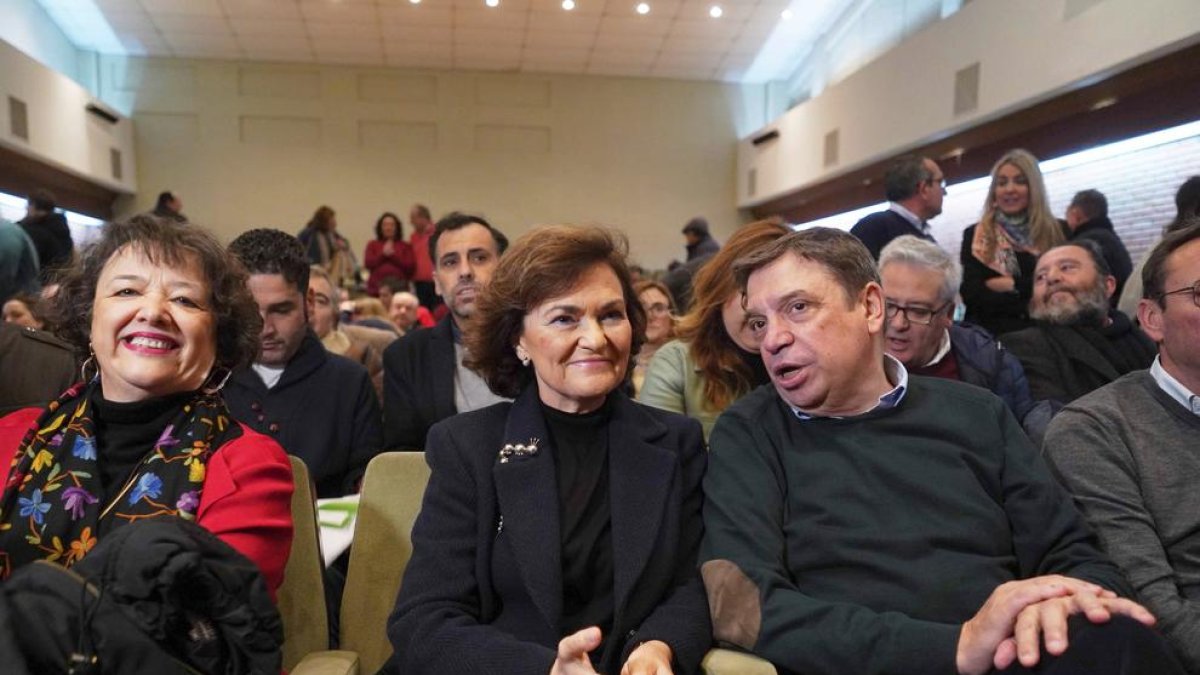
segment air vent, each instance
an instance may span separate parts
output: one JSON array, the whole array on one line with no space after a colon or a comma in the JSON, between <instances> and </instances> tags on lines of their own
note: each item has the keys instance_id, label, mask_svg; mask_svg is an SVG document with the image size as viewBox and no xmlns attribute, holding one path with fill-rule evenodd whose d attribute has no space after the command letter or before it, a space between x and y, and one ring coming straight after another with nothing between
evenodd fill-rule
<instances>
[{"instance_id":1,"label":"air vent","mask_svg":"<svg viewBox=\"0 0 1200 675\"><path fill-rule=\"evenodd\" d=\"M837 164L839 160L839 130L836 129L827 133L824 138L824 160L823 165L826 169Z\"/></svg>"},{"instance_id":2,"label":"air vent","mask_svg":"<svg viewBox=\"0 0 1200 675\"><path fill-rule=\"evenodd\" d=\"M757 168L752 168L748 170L747 177L747 196L752 197L756 196L757 190Z\"/></svg>"},{"instance_id":3,"label":"air vent","mask_svg":"<svg viewBox=\"0 0 1200 675\"><path fill-rule=\"evenodd\" d=\"M110 153L111 173L113 178L117 180L122 180L123 178L122 156L121 151L115 148L110 148Z\"/></svg>"},{"instance_id":4,"label":"air vent","mask_svg":"<svg viewBox=\"0 0 1200 675\"><path fill-rule=\"evenodd\" d=\"M8 96L10 127L10 132L12 136L28 141L29 137L27 106L25 102L12 96Z\"/></svg>"},{"instance_id":5,"label":"air vent","mask_svg":"<svg viewBox=\"0 0 1200 675\"><path fill-rule=\"evenodd\" d=\"M961 115L976 110L979 103L980 69L980 64L977 62L956 72L954 87L954 102L953 115Z\"/></svg>"}]
</instances>

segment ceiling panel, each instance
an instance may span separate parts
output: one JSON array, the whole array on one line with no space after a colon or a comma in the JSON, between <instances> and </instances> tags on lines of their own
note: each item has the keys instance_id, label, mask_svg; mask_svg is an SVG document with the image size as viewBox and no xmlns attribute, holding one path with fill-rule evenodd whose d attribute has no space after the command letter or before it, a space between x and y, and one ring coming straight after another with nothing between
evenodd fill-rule
<instances>
[{"instance_id":1,"label":"ceiling panel","mask_svg":"<svg viewBox=\"0 0 1200 675\"><path fill-rule=\"evenodd\" d=\"M266 36L281 35L307 37L308 33L307 26L302 20L282 20L258 18L237 17L229 19L234 32L240 36Z\"/></svg>"},{"instance_id":2,"label":"ceiling panel","mask_svg":"<svg viewBox=\"0 0 1200 675\"><path fill-rule=\"evenodd\" d=\"M141 0L142 7L151 14L183 14L199 16L221 17L225 15L223 7L215 0Z\"/></svg>"},{"instance_id":3,"label":"ceiling panel","mask_svg":"<svg viewBox=\"0 0 1200 675\"><path fill-rule=\"evenodd\" d=\"M155 17L153 21L157 28L165 32L179 33L226 35L230 34L230 25L224 17L210 17L162 14Z\"/></svg>"}]
</instances>

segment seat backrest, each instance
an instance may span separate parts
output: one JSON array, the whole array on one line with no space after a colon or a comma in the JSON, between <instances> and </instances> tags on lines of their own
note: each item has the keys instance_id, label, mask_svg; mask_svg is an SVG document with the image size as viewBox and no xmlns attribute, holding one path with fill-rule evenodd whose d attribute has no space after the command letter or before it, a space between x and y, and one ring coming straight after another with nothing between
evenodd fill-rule
<instances>
[{"instance_id":1,"label":"seat backrest","mask_svg":"<svg viewBox=\"0 0 1200 675\"><path fill-rule=\"evenodd\" d=\"M361 672L375 673L393 652L386 634L386 623L400 588L401 579L412 552L411 531L421 506L423 495L430 473L423 452L388 452L376 456L369 464L363 480L340 620L341 648L359 653Z\"/></svg>"},{"instance_id":2,"label":"seat backrest","mask_svg":"<svg viewBox=\"0 0 1200 675\"><path fill-rule=\"evenodd\" d=\"M283 668L290 671L307 653L329 649L328 621L323 582L323 565L313 489L306 465L297 457L289 456L293 472L294 486L291 502L291 510L293 521L293 540L285 572L284 582L278 590L277 603L284 626Z\"/></svg>"}]
</instances>

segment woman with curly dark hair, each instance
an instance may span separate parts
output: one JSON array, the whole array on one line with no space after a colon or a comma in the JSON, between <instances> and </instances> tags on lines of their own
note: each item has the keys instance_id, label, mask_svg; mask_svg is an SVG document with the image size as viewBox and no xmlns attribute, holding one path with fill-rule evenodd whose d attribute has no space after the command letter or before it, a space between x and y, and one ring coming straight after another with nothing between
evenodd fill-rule
<instances>
[{"instance_id":1,"label":"woman with curly dark hair","mask_svg":"<svg viewBox=\"0 0 1200 675\"><path fill-rule=\"evenodd\" d=\"M368 243L364 255L364 266L371 272L367 282L367 292L374 297L379 297L380 281L387 279L406 281L411 279L415 268L415 257L411 245L403 239L403 226L399 217L391 212L386 212L379 217L375 226L376 238ZM390 296L384 300L386 305L390 300Z\"/></svg>"},{"instance_id":2,"label":"woman with curly dark hair","mask_svg":"<svg viewBox=\"0 0 1200 675\"><path fill-rule=\"evenodd\" d=\"M273 594L282 581L292 533L290 506L292 482L289 460L277 443L234 422L219 391L232 370L257 355L261 318L246 286L246 273L208 232L138 215L127 222L108 224L100 240L86 250L77 265L65 271L50 311L59 336L74 346L85 361L81 380L44 409L26 408L0 419L0 458L13 460L0 504L0 580L31 561L50 560L70 568L111 531L148 518L175 517L197 522L257 564Z\"/></svg>"},{"instance_id":3,"label":"woman with curly dark hair","mask_svg":"<svg viewBox=\"0 0 1200 675\"><path fill-rule=\"evenodd\" d=\"M677 323L676 338L662 347L649 362L638 400L651 406L683 414L699 420L707 437L721 412L752 388L768 382L769 378L758 352L758 340L746 326L741 294L732 275L733 263L790 232L779 220L765 220L742 226L700 270L694 279L692 308Z\"/></svg>"},{"instance_id":4,"label":"woman with curly dark hair","mask_svg":"<svg viewBox=\"0 0 1200 675\"><path fill-rule=\"evenodd\" d=\"M701 526L701 480L707 460L697 422L636 404L621 391L627 369L644 336L645 318L626 267L624 238L605 229L556 226L529 231L500 261L464 334L472 363L496 394L516 399L447 419L432 427L425 448L432 474L413 533L413 553L387 630L396 652L391 667L403 673L694 673L712 638L708 610L696 563Z\"/></svg>"}]
</instances>

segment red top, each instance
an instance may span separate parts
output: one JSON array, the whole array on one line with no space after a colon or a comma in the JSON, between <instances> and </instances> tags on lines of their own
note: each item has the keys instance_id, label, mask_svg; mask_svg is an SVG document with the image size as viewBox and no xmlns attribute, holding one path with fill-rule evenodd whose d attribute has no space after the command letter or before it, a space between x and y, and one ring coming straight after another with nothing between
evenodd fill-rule
<instances>
[{"instance_id":1,"label":"red top","mask_svg":"<svg viewBox=\"0 0 1200 675\"><path fill-rule=\"evenodd\" d=\"M917 375L935 377L945 379L956 380L960 380L960 375L956 357L952 348L940 361L930 366L910 369L910 373Z\"/></svg>"},{"instance_id":2,"label":"red top","mask_svg":"<svg viewBox=\"0 0 1200 675\"><path fill-rule=\"evenodd\" d=\"M433 263L429 255L428 244L433 232L433 227L426 233L421 233L414 230L410 236L410 240L415 259L415 270L412 276L413 281L431 282L433 278Z\"/></svg>"},{"instance_id":3,"label":"red top","mask_svg":"<svg viewBox=\"0 0 1200 675\"><path fill-rule=\"evenodd\" d=\"M273 600L282 581L292 542L293 528L290 503L293 489L293 480L289 459L277 442L242 425L242 436L218 448L208 461L196 522L258 565L266 581ZM9 467L26 433L34 426L42 410L38 408L26 408L0 418L0 459L8 461L0 466Z\"/></svg>"},{"instance_id":4,"label":"red top","mask_svg":"<svg viewBox=\"0 0 1200 675\"><path fill-rule=\"evenodd\" d=\"M378 292L378 287L381 281L390 277L406 280L412 279L416 262L413 250L409 243L399 240L393 241L393 251L389 254L384 253L384 240L374 239L367 244L364 257L364 265L370 272L367 284L367 290L370 295L376 296Z\"/></svg>"}]
</instances>

